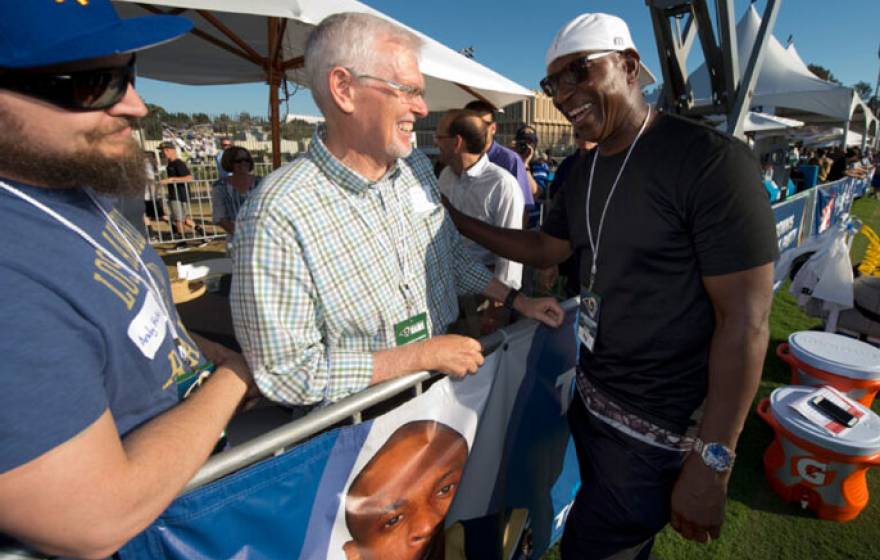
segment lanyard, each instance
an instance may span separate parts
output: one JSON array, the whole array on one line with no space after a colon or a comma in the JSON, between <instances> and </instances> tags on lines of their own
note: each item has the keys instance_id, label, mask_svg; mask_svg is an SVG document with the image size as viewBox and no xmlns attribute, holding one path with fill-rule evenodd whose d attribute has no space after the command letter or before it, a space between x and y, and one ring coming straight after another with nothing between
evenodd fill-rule
<instances>
[{"instance_id":1,"label":"lanyard","mask_svg":"<svg viewBox=\"0 0 880 560\"><path fill-rule=\"evenodd\" d=\"M153 276L138 253L124 235L119 227L89 190L84 190L90 199L116 231L138 261L145 273L146 279L130 267L115 254L103 246L88 233L65 217L36 199L0 180L0 187L42 211L78 235L129 274L133 276L149 291L160 306L179 355L185 360L185 355L175 323L172 319L165 300Z\"/></svg>"},{"instance_id":2,"label":"lanyard","mask_svg":"<svg viewBox=\"0 0 880 560\"><path fill-rule=\"evenodd\" d=\"M402 216L403 208L396 186L392 181L391 189L393 193L397 207L397 212L393 212L393 233L397 238L389 237L389 246L393 248L397 257L401 278L401 283L399 287L403 295L408 313L412 313L414 309L413 300L410 283L411 278L408 254L408 243ZM347 192L344 187L340 187L346 199L364 224L369 230L373 227L363 212L354 196ZM383 228L386 232L388 228Z\"/></svg>"},{"instance_id":3,"label":"lanyard","mask_svg":"<svg viewBox=\"0 0 880 560\"><path fill-rule=\"evenodd\" d=\"M649 105L646 117L634 140L628 150L607 197L602 211L595 241L594 242L590 220L590 205L591 195L594 173L599 154L599 146L596 147L596 152L592 161L588 183L586 202L586 223L589 243L592 251L592 261L589 280L588 291L592 291L597 271L597 266L600 242L606 215L609 205L630 156L635 146L646 128L651 116L651 106Z\"/></svg>"}]
</instances>

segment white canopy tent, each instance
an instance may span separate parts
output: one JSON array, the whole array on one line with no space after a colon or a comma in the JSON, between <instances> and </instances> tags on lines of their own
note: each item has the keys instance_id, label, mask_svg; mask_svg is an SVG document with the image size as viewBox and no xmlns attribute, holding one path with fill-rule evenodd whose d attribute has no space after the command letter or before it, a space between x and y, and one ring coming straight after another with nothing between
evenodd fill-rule
<instances>
[{"instance_id":1,"label":"white canopy tent","mask_svg":"<svg viewBox=\"0 0 880 560\"><path fill-rule=\"evenodd\" d=\"M819 148L824 147L839 146L842 142L844 131L843 127L809 126L795 131L790 135L792 140L798 140L802 142L805 148ZM863 141L863 135L851 130L847 132L845 144L847 147L854 146L860 146Z\"/></svg>"},{"instance_id":2,"label":"white canopy tent","mask_svg":"<svg viewBox=\"0 0 880 560\"><path fill-rule=\"evenodd\" d=\"M750 111L747 115L743 130L747 133L759 133L775 132L804 126L804 122L799 120L786 118L764 113ZM709 117L709 122L718 123L717 128L723 131L727 131L727 126L726 117L722 115L714 115Z\"/></svg>"},{"instance_id":3,"label":"white canopy tent","mask_svg":"<svg viewBox=\"0 0 880 560\"><path fill-rule=\"evenodd\" d=\"M813 74L799 56L793 46L785 47L772 35L768 42L765 56L752 97L751 106L755 107L784 109L784 115L811 123L825 123L836 124L849 123L855 113L861 112L865 130L870 130L872 125L876 128L876 118L852 88L824 81ZM736 29L740 67L746 67L748 55L756 39L761 22L755 7L751 4L746 13L737 24ZM698 104L709 103L711 88L708 72L704 63L690 75L689 82Z\"/></svg>"},{"instance_id":4,"label":"white canopy tent","mask_svg":"<svg viewBox=\"0 0 880 560\"><path fill-rule=\"evenodd\" d=\"M114 4L122 18L155 13L182 15L194 22L194 30L181 39L138 53L138 70L140 75L159 80L196 85L263 82L269 84L275 163L281 162L276 143L279 137L278 89L284 79L308 87L302 68L304 47L309 33L325 16L341 12L366 12L389 20L419 35L425 43L421 53L420 68L425 77L427 93L426 102L431 110L457 108L474 99L486 100L498 108L534 95L531 91L421 33L406 26L356 0L237 0L114 0Z\"/></svg>"}]
</instances>

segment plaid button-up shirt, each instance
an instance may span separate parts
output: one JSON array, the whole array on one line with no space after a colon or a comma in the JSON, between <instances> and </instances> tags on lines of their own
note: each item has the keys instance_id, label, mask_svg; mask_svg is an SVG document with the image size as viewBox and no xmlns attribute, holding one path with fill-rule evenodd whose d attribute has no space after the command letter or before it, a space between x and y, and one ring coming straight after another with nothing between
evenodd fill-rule
<instances>
[{"instance_id":1,"label":"plaid button-up shirt","mask_svg":"<svg viewBox=\"0 0 880 560\"><path fill-rule=\"evenodd\" d=\"M458 315L457 295L483 293L492 274L471 259L443 206L429 160L418 151L399 161L379 181L369 181L342 164L325 147L321 128L315 133L307 155L269 175L239 211L234 246L235 261L231 300L236 335L262 394L275 401L296 405L331 402L368 387L372 374L372 353L395 345L394 324L426 311L431 334L442 333Z\"/></svg>"}]
</instances>

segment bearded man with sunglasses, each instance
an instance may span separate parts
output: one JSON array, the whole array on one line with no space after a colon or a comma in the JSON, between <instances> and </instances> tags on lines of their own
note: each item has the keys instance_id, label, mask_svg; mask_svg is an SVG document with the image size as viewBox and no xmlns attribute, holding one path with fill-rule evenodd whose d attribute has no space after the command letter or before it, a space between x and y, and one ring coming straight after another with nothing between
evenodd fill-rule
<instances>
[{"instance_id":1,"label":"bearded man with sunglasses","mask_svg":"<svg viewBox=\"0 0 880 560\"><path fill-rule=\"evenodd\" d=\"M642 64L623 19L605 14L582 14L563 27L549 48L546 59L548 76L540 84L583 139L599 143L596 149L583 153L572 167L540 233L496 229L452 212L460 231L498 254L541 268L558 264L575 251L580 255L581 305L577 334L581 343L576 381L578 397L567 411L580 465L582 484L568 516L561 550L564 559L648 558L655 534L668 522L686 538L706 542L719 536L734 449L760 378L768 337L768 316L771 299L772 263L777 253L772 211L762 190L758 162L743 142L673 115L658 115L645 103L640 87L654 80Z\"/></svg>"},{"instance_id":2,"label":"bearded man with sunglasses","mask_svg":"<svg viewBox=\"0 0 880 560\"><path fill-rule=\"evenodd\" d=\"M343 13L329 16L314 29L305 46L305 68L313 96L327 123L316 130L306 155L267 178L240 210L233 250L235 257L231 299L236 334L262 392L273 401L292 406L329 404L378 382L413 372L433 369L456 377L474 373L483 361L480 344L470 337L443 334L458 315L457 295L482 293L496 301L505 301L523 314L558 326L563 314L554 299L529 299L493 278L486 268L472 260L441 204L436 180L428 157L411 149L411 136L415 120L427 115L423 78L417 62L421 39L386 20L367 14Z\"/></svg>"},{"instance_id":3,"label":"bearded man with sunglasses","mask_svg":"<svg viewBox=\"0 0 880 560\"><path fill-rule=\"evenodd\" d=\"M121 21L108 1L2 0L0 24L0 234L0 355L0 531L51 555L106 558L155 519L189 481L217 444L219 435L254 382L241 355L187 333L175 312L164 264L142 237L112 206L113 196L143 193L146 165L131 133L131 122L147 113L134 88L135 51L171 40L192 27L184 18L152 16ZM200 388L182 400L213 366L217 366Z\"/></svg>"}]
</instances>

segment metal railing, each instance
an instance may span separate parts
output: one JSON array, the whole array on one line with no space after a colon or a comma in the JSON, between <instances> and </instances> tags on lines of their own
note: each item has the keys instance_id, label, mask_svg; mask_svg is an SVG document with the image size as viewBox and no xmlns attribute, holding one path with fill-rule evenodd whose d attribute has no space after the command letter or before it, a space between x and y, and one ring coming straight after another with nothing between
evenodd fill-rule
<instances>
[{"instance_id":1,"label":"metal railing","mask_svg":"<svg viewBox=\"0 0 880 560\"><path fill-rule=\"evenodd\" d=\"M183 183L183 187L176 187L169 185L156 184L149 189L149 195L145 198L144 235L153 246L173 244L179 246L199 245L215 240L225 239L227 233L220 227L212 223L213 210L211 196L213 181L205 180L196 180ZM175 220L171 208L175 201L180 203L184 214L183 219ZM170 197L172 189L176 192L182 191L184 195L182 200Z\"/></svg>"},{"instance_id":2,"label":"metal railing","mask_svg":"<svg viewBox=\"0 0 880 560\"><path fill-rule=\"evenodd\" d=\"M411 398L421 394L425 384L441 375L429 372L418 372L372 386L362 391L254 438L242 444L212 456L183 489L181 495L185 494L256 463L284 452L292 446L318 434L339 423L348 420L355 424L363 420L362 413L368 409L385 403L411 390ZM531 328L533 320L520 321L480 339L484 355L488 356L504 345L507 340L522 330ZM51 558L16 544L0 545L0 560L41 560ZM566 310L575 304L573 299L562 304Z\"/></svg>"},{"instance_id":3,"label":"metal railing","mask_svg":"<svg viewBox=\"0 0 880 560\"><path fill-rule=\"evenodd\" d=\"M181 492L186 493L262 460L281 453L291 446L317 434L330 427L349 419L356 424L362 421L362 412L400 395L409 390L414 390L413 396L421 394L424 383L440 375L428 372L418 372L372 386L364 390L259 436L245 443L211 457ZM532 325L533 320L523 320L479 339L484 353L487 357L504 344L506 340L516 332Z\"/></svg>"},{"instance_id":4,"label":"metal railing","mask_svg":"<svg viewBox=\"0 0 880 560\"><path fill-rule=\"evenodd\" d=\"M154 183L148 187L145 199L144 236L154 246L174 245L179 250L226 238L226 232L218 225L213 224L212 216L213 210L211 194L213 186L219 178L217 168L213 163L191 164L188 167L193 177L192 181L178 183L184 186L176 189L172 185L162 184L158 180L167 178L165 171L161 171ZM255 163L253 173L260 178L272 172L272 166L268 163ZM179 201L183 207L184 219L175 222L172 215L172 201ZM184 196L181 201L170 194L175 190L183 190Z\"/></svg>"}]
</instances>

